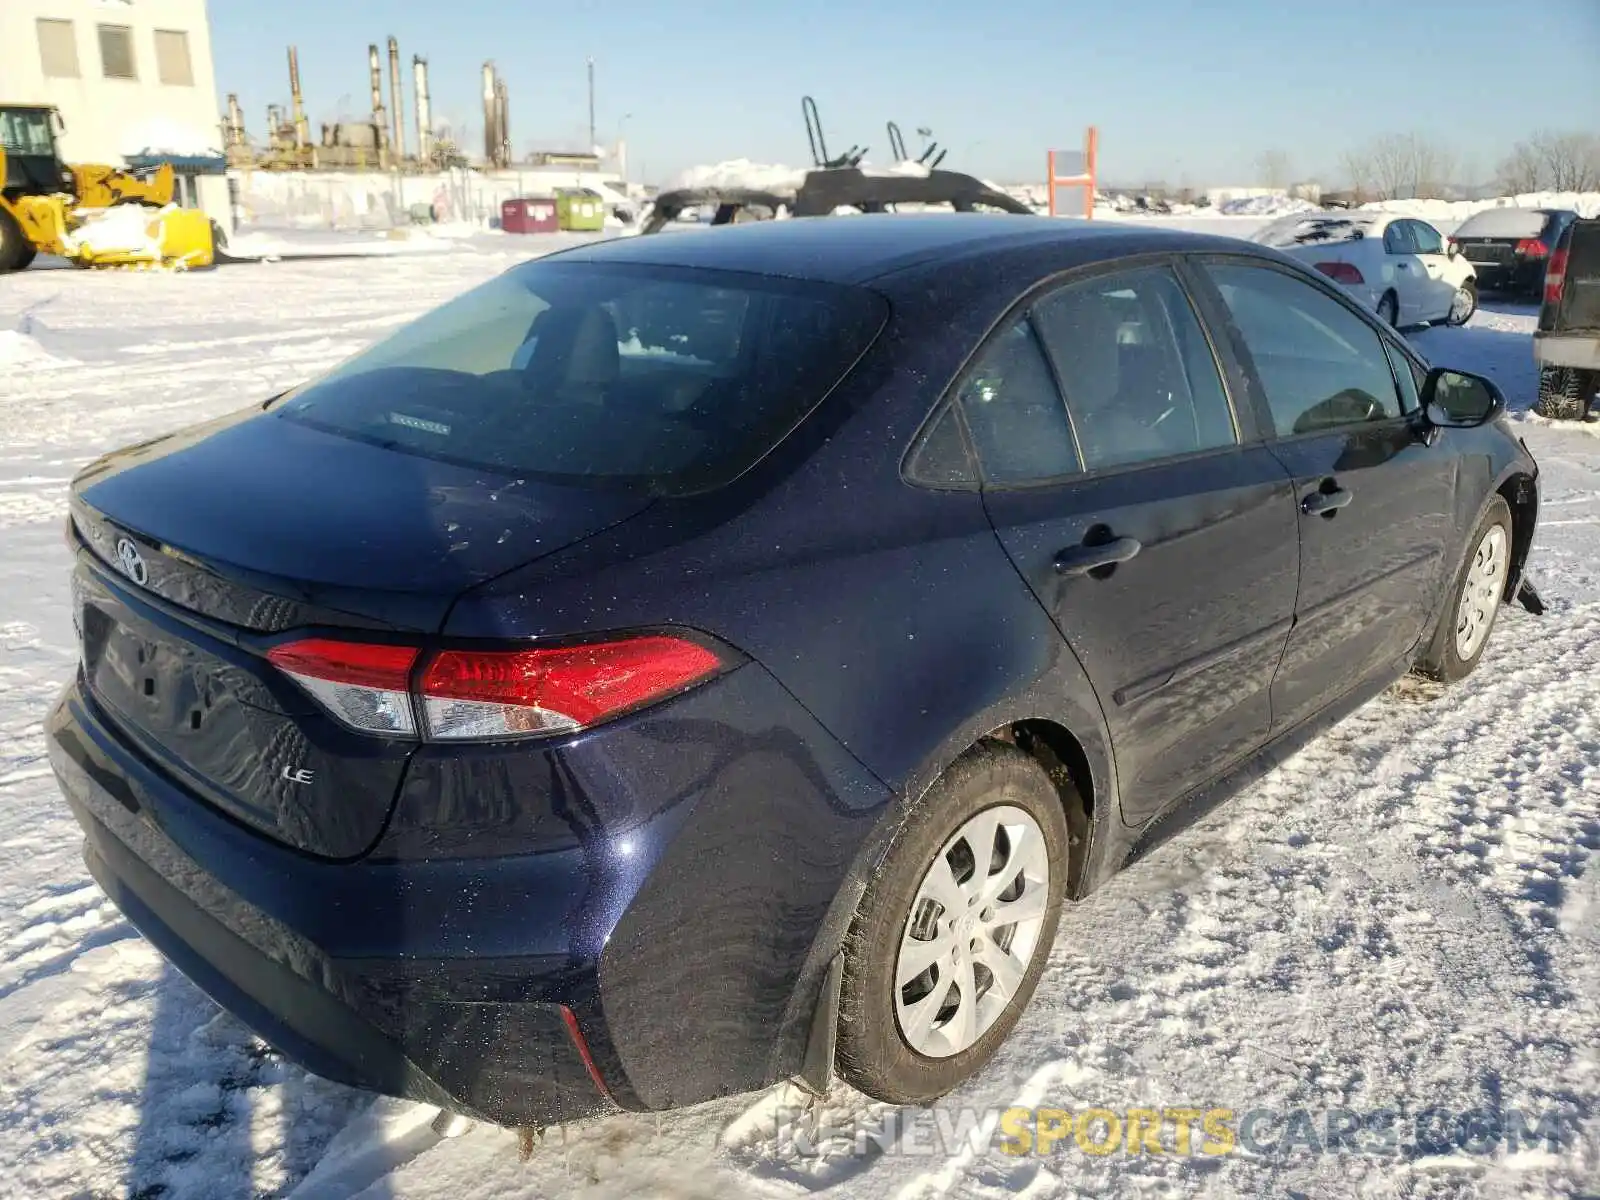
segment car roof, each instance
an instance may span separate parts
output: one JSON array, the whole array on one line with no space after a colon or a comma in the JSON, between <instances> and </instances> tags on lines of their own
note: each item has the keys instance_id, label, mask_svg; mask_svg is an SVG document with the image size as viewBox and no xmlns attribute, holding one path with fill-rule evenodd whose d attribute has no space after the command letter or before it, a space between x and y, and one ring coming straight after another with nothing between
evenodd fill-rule
<instances>
[{"instance_id":1,"label":"car roof","mask_svg":"<svg viewBox=\"0 0 1600 1200\"><path fill-rule=\"evenodd\" d=\"M828 217L804 217L615 239L587 244L552 256L561 260L677 266L738 271L855 285L910 268L963 260L976 253L1037 247L1080 249L1083 262L1167 250L1237 249L1246 244L1234 239L1115 222L985 213L899 213Z\"/></svg>"}]
</instances>

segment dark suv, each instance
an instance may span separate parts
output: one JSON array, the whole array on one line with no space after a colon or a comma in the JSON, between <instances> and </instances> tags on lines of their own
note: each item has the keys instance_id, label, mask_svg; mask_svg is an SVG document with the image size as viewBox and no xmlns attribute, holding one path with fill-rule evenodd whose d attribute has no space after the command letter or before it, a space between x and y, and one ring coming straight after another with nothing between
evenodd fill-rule
<instances>
[{"instance_id":1,"label":"dark suv","mask_svg":"<svg viewBox=\"0 0 1600 1200\"><path fill-rule=\"evenodd\" d=\"M938 1097L984 1065L1024 1011L1071 905L1256 771L1416 668L1453 681L1479 663L1500 603L1516 594L1538 513L1537 467L1505 425L1492 383L1429 365L1330 282L1272 250L1223 238L968 213L789 221L597 244L526 263L420 319L319 380L263 405L107 456L73 483L70 528L81 664L49 721L50 760L85 835L89 870L126 914L178 967L285 1053L327 1076L515 1125L538 1125L604 1108L663 1109L797 1077L821 1089L834 1069L870 1095L902 1103Z\"/></svg>"}]
</instances>

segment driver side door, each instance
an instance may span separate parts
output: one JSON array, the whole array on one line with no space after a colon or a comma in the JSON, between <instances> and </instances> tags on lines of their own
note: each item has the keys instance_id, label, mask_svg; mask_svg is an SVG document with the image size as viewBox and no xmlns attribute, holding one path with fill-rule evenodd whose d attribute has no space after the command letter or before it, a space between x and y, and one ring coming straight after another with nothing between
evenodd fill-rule
<instances>
[{"instance_id":1,"label":"driver side door","mask_svg":"<svg viewBox=\"0 0 1600 1200\"><path fill-rule=\"evenodd\" d=\"M1274 731L1290 728L1377 675L1405 662L1432 625L1437 589L1455 522L1456 457L1424 436L1417 407L1417 369L1400 344L1347 301L1273 264L1214 258L1204 269L1231 319L1231 337L1270 424L1268 446L1292 476L1301 553L1294 623L1272 689Z\"/></svg>"}]
</instances>

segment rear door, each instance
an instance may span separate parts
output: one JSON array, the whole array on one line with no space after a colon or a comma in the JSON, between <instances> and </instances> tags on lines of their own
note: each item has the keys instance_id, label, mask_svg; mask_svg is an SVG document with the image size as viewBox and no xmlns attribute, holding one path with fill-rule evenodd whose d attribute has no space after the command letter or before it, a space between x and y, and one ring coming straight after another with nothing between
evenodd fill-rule
<instances>
[{"instance_id":1,"label":"rear door","mask_svg":"<svg viewBox=\"0 0 1600 1200\"><path fill-rule=\"evenodd\" d=\"M1416 380L1405 354L1346 301L1272 264L1212 258L1204 267L1231 319L1231 337L1251 379L1264 420L1270 421L1271 448L1293 476L1300 545L1300 574L1294 626L1272 689L1274 725L1280 729L1292 726L1410 653L1429 627L1453 520L1457 461L1443 444L1429 445L1417 422Z\"/></svg>"},{"instance_id":2,"label":"rear door","mask_svg":"<svg viewBox=\"0 0 1600 1200\"><path fill-rule=\"evenodd\" d=\"M1284 468L1256 439L1248 413L1237 419L1211 345L1172 266L1159 264L1085 277L1042 294L993 339L959 392L962 408L985 474L984 503L1011 560L1052 616L1096 688L1113 740L1124 817L1139 824L1249 751L1270 732L1269 683L1289 633L1297 576L1297 519Z\"/></svg>"}]
</instances>

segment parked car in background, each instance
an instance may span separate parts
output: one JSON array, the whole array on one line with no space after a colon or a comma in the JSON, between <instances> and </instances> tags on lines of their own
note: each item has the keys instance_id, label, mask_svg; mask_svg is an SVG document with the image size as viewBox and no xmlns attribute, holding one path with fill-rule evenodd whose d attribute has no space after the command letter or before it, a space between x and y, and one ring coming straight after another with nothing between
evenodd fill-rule
<instances>
[{"instance_id":1,"label":"parked car in background","mask_svg":"<svg viewBox=\"0 0 1600 1200\"><path fill-rule=\"evenodd\" d=\"M1491 208L1472 215L1455 230L1449 241L1475 269L1479 290L1522 294L1536 299L1541 294L1554 249L1578 214L1566 209Z\"/></svg>"},{"instance_id":2,"label":"parked car in background","mask_svg":"<svg viewBox=\"0 0 1600 1200\"><path fill-rule=\"evenodd\" d=\"M1516 597L1538 510L1538 467L1507 426L1492 382L1429 364L1326 278L1260 246L1133 225L966 214L780 221L597 243L519 264L285 396L107 456L76 477L69 500L79 663L48 724L49 753L101 887L181 970L286 1054L332 1078L527 1127L610 1109L658 1110L758 1088L794 1074L821 1091L833 1073L887 1103L925 1102L955 1088L996 1054L1045 972L1063 911L1214 803L1414 668L1451 682L1478 666L1502 602Z\"/></svg>"},{"instance_id":3,"label":"parked car in background","mask_svg":"<svg viewBox=\"0 0 1600 1200\"><path fill-rule=\"evenodd\" d=\"M1365 210L1308 212L1282 218L1257 231L1251 241L1281 250L1339 283L1389 324L1402 327L1437 322L1460 326L1476 312L1478 296L1474 267L1432 225L1418 219Z\"/></svg>"},{"instance_id":4,"label":"parked car in background","mask_svg":"<svg viewBox=\"0 0 1600 1200\"><path fill-rule=\"evenodd\" d=\"M1536 412L1557 419L1583 419L1588 416L1600 387L1600 219L1574 220L1568 223L1551 253L1543 289L1541 310L1533 340L1533 354L1541 372Z\"/></svg>"}]
</instances>

